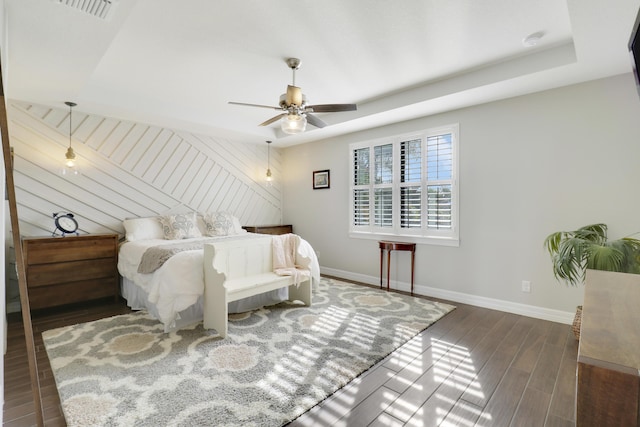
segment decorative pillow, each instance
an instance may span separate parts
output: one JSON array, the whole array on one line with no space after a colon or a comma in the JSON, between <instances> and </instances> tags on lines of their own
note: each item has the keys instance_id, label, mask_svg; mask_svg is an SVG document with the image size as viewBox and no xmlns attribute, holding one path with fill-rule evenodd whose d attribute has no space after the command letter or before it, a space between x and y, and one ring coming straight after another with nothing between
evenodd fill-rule
<instances>
[{"instance_id":1,"label":"decorative pillow","mask_svg":"<svg viewBox=\"0 0 640 427\"><path fill-rule=\"evenodd\" d=\"M202 235L197 226L196 212L191 213L160 216L159 219L162 225L164 238L168 240L174 240L198 237L201 237Z\"/></svg>"},{"instance_id":2,"label":"decorative pillow","mask_svg":"<svg viewBox=\"0 0 640 427\"><path fill-rule=\"evenodd\" d=\"M164 234L163 229L161 224L157 217L148 217L144 218L137 218L125 219L123 223L125 230L126 241L132 241L154 239L164 239Z\"/></svg>"},{"instance_id":3,"label":"decorative pillow","mask_svg":"<svg viewBox=\"0 0 640 427\"><path fill-rule=\"evenodd\" d=\"M203 219L205 226L207 236L223 236L237 234L235 228L234 229L233 215L227 212L216 212L214 213L207 213L203 214Z\"/></svg>"}]
</instances>

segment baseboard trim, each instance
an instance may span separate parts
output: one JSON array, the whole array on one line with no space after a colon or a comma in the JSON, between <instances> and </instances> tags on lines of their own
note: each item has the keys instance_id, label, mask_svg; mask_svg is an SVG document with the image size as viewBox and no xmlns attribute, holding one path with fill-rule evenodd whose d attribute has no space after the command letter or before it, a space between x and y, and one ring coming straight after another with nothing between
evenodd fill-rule
<instances>
[{"instance_id":1,"label":"baseboard trim","mask_svg":"<svg viewBox=\"0 0 640 427\"><path fill-rule=\"evenodd\" d=\"M566 324L571 324L573 320L575 313L551 309L474 295L419 285L415 285L414 290L415 294L426 296L482 307L539 319L551 321ZM321 267L321 273L328 275L373 285L380 285L379 277L375 277L347 271L324 267ZM395 289L410 292L410 284L405 282L399 282L391 280L391 286Z\"/></svg>"}]
</instances>

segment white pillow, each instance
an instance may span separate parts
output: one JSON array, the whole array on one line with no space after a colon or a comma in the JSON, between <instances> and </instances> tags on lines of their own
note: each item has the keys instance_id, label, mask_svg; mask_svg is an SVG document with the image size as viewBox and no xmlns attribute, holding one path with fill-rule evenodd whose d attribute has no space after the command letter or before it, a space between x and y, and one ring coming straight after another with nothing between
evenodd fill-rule
<instances>
[{"instance_id":1,"label":"white pillow","mask_svg":"<svg viewBox=\"0 0 640 427\"><path fill-rule=\"evenodd\" d=\"M144 218L137 218L125 219L123 223L125 230L126 241L132 241L154 239L163 239L164 237L162 226L157 217L148 217Z\"/></svg>"},{"instance_id":2,"label":"white pillow","mask_svg":"<svg viewBox=\"0 0 640 427\"><path fill-rule=\"evenodd\" d=\"M164 238L168 240L174 240L198 237L203 237L197 225L196 212L191 213L160 216L159 220L162 225L163 233Z\"/></svg>"},{"instance_id":3,"label":"white pillow","mask_svg":"<svg viewBox=\"0 0 640 427\"><path fill-rule=\"evenodd\" d=\"M236 233L233 226L232 215L226 212L214 212L212 213L207 213L203 214L203 219L205 226L207 236L225 236Z\"/></svg>"},{"instance_id":4,"label":"white pillow","mask_svg":"<svg viewBox=\"0 0 640 427\"><path fill-rule=\"evenodd\" d=\"M239 220L233 215L227 212L216 212L212 213L205 213L201 215L205 226L205 234L208 236L225 236L246 233L246 230L242 229Z\"/></svg>"},{"instance_id":5,"label":"white pillow","mask_svg":"<svg viewBox=\"0 0 640 427\"><path fill-rule=\"evenodd\" d=\"M235 232L235 234L240 234L247 233L247 230L243 229L239 220L237 217L233 216L233 225Z\"/></svg>"}]
</instances>

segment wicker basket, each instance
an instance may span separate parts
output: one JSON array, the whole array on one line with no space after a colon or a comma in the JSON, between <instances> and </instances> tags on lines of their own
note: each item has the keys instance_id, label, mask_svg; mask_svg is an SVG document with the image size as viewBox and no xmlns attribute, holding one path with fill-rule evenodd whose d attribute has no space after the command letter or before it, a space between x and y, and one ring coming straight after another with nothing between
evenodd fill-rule
<instances>
[{"instance_id":1,"label":"wicker basket","mask_svg":"<svg viewBox=\"0 0 640 427\"><path fill-rule=\"evenodd\" d=\"M577 306L575 316L572 325L572 330L576 339L579 341L580 337L581 320L582 314L582 306Z\"/></svg>"}]
</instances>

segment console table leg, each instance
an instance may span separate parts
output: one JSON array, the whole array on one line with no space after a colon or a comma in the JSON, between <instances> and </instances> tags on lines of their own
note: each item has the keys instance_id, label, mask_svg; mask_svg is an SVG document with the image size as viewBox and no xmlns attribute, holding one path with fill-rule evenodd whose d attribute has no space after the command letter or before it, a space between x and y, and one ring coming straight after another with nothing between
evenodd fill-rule
<instances>
[{"instance_id":1,"label":"console table leg","mask_svg":"<svg viewBox=\"0 0 640 427\"><path fill-rule=\"evenodd\" d=\"M382 249L380 249L380 286L381 290L383 286L383 254L384 250Z\"/></svg>"},{"instance_id":2,"label":"console table leg","mask_svg":"<svg viewBox=\"0 0 640 427\"><path fill-rule=\"evenodd\" d=\"M411 251L411 294L413 297L414 291L414 266L415 254L415 250Z\"/></svg>"},{"instance_id":3,"label":"console table leg","mask_svg":"<svg viewBox=\"0 0 640 427\"><path fill-rule=\"evenodd\" d=\"M390 287L390 264L391 250L387 250L387 291L389 291Z\"/></svg>"}]
</instances>

